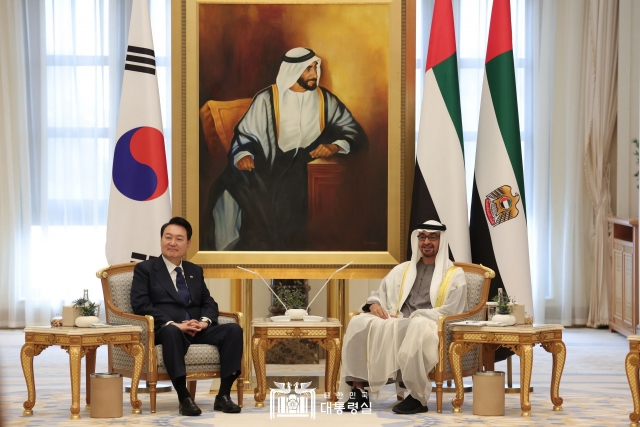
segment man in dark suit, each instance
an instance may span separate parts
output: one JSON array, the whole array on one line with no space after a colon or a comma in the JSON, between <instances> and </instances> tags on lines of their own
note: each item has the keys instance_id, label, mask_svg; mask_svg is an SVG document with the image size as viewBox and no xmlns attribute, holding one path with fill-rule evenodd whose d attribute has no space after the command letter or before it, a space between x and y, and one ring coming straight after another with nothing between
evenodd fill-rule
<instances>
[{"instance_id":1,"label":"man in dark suit","mask_svg":"<svg viewBox=\"0 0 640 427\"><path fill-rule=\"evenodd\" d=\"M155 342L162 345L163 358L168 372L179 399L179 411L181 415L199 415L201 411L194 401L186 386L186 372L184 358L190 344L206 344L215 345L220 352L221 382L219 392L215 399L214 409L229 413L239 413L242 409L230 399L231 385L240 373L243 347L243 335L241 327L234 323L218 324L218 305L211 296L205 284L202 268L182 259L190 245L192 227L185 218L175 217L161 227L161 257L141 262L135 267L131 294L131 304L135 314L153 316L155 324Z\"/></svg>"}]
</instances>

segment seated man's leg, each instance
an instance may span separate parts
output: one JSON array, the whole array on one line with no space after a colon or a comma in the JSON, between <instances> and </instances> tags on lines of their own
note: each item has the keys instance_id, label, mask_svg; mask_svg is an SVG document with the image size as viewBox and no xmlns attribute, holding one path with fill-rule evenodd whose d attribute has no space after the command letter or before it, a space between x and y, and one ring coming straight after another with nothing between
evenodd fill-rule
<instances>
[{"instance_id":1,"label":"seated man's leg","mask_svg":"<svg viewBox=\"0 0 640 427\"><path fill-rule=\"evenodd\" d=\"M342 353L343 373L343 381L351 387L347 389L341 386L342 393L350 397L345 404L347 410L359 410L370 407L368 393L364 388L369 386L368 379L367 354L367 345L368 327L355 333L348 331L346 336L351 338L344 341ZM349 327L354 328L350 323Z\"/></svg>"},{"instance_id":2,"label":"seated man's leg","mask_svg":"<svg viewBox=\"0 0 640 427\"><path fill-rule=\"evenodd\" d=\"M243 332L241 327L234 323L226 323L228 324L212 325L197 334L192 341L193 344L207 344L217 346L220 356L220 376L221 380L219 392L214 405L214 409L232 413L240 412L240 408L231 401L230 396L231 389L233 382L240 374L243 349Z\"/></svg>"},{"instance_id":3,"label":"seated man's leg","mask_svg":"<svg viewBox=\"0 0 640 427\"><path fill-rule=\"evenodd\" d=\"M344 343L342 352L343 358L343 369L345 369L345 379L348 385L361 388L368 385L367 350L367 341L368 329L355 333L349 341Z\"/></svg>"},{"instance_id":4,"label":"seated man's leg","mask_svg":"<svg viewBox=\"0 0 640 427\"><path fill-rule=\"evenodd\" d=\"M156 344L162 344L162 350L164 363L172 383L177 393L180 404L180 413L184 415L200 415L200 410L192 399L186 385L186 370L184 361L184 357L187 352L190 345L189 337L182 332L179 328L170 324L163 327L155 333Z\"/></svg>"},{"instance_id":5,"label":"seated man's leg","mask_svg":"<svg viewBox=\"0 0 640 427\"><path fill-rule=\"evenodd\" d=\"M393 407L393 412L404 414L414 414L428 411L428 407L419 400L420 392L424 393L425 388L431 389L431 384L428 378L428 373L437 361L437 348L438 344L437 331L426 326L435 326L435 323L423 318L416 318L398 322L398 340L401 344L398 353L400 369L396 378L402 388L409 388L410 392L403 401ZM424 346L432 346L435 353L425 360ZM408 374L403 369L408 369ZM407 354L412 356L407 358ZM405 376L406 381L402 381Z\"/></svg>"},{"instance_id":6,"label":"seated man's leg","mask_svg":"<svg viewBox=\"0 0 640 427\"><path fill-rule=\"evenodd\" d=\"M228 323L219 325L212 325L195 335L192 340L192 344L209 344L217 347L220 355L221 373L221 378L225 378L232 375L239 375L241 366L241 361L243 350L243 332L241 327L234 323Z\"/></svg>"},{"instance_id":7,"label":"seated man's leg","mask_svg":"<svg viewBox=\"0 0 640 427\"><path fill-rule=\"evenodd\" d=\"M366 345L362 345L362 339L358 339L356 334L349 344L344 346L344 350L350 361L350 365L365 366L365 370L359 369L355 372L350 373L358 373L360 376L347 375L345 378L347 384L351 386L350 396L346 404L347 409L352 409L361 410L363 406L370 407L369 403L368 394L364 389L370 385L366 379L367 350Z\"/></svg>"},{"instance_id":8,"label":"seated man's leg","mask_svg":"<svg viewBox=\"0 0 640 427\"><path fill-rule=\"evenodd\" d=\"M155 336L155 344L162 344L163 359L169 375L171 379L179 377L186 376L186 371L184 361L184 357L188 350L190 342L187 336L177 327L169 324L156 331Z\"/></svg>"}]
</instances>

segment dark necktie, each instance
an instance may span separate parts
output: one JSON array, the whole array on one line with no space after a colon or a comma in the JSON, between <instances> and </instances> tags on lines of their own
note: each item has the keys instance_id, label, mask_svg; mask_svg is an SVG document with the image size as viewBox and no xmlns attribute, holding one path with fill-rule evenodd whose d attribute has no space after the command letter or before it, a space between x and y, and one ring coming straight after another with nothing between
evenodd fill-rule
<instances>
[{"instance_id":1,"label":"dark necktie","mask_svg":"<svg viewBox=\"0 0 640 427\"><path fill-rule=\"evenodd\" d=\"M184 304L186 306L190 303L190 294L186 284L186 281L180 267L175 268L176 274L176 285L178 293ZM186 315L186 320L190 320L190 316L185 309Z\"/></svg>"}]
</instances>

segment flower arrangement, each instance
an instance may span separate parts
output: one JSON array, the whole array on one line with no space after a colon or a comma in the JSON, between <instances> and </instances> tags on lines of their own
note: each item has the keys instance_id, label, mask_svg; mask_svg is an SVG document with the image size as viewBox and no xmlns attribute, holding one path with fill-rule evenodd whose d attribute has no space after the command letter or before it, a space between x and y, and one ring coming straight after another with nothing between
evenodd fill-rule
<instances>
[{"instance_id":1,"label":"flower arrangement","mask_svg":"<svg viewBox=\"0 0 640 427\"><path fill-rule=\"evenodd\" d=\"M79 310L82 316L97 316L97 312L100 305L92 302L88 299L88 295L85 291L85 297L77 299L73 301L73 307Z\"/></svg>"},{"instance_id":2,"label":"flower arrangement","mask_svg":"<svg viewBox=\"0 0 640 427\"><path fill-rule=\"evenodd\" d=\"M279 296L289 309L302 309L306 308L305 303L305 293L301 289L297 288L288 287L283 285L278 285L275 290L276 294ZM274 301L274 306L278 307L282 307L282 304L278 300Z\"/></svg>"},{"instance_id":3,"label":"flower arrangement","mask_svg":"<svg viewBox=\"0 0 640 427\"><path fill-rule=\"evenodd\" d=\"M514 298L506 296L504 293L501 292L493 298L494 302L498 303L497 310L497 314L504 315L508 315L512 313L513 307L516 302Z\"/></svg>"}]
</instances>

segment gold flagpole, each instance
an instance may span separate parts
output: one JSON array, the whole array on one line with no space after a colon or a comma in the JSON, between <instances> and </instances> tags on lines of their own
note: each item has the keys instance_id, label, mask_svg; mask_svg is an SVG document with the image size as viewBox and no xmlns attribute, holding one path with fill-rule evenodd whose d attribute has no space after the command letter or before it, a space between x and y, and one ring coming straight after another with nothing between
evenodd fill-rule
<instances>
[{"instance_id":1,"label":"gold flagpole","mask_svg":"<svg viewBox=\"0 0 640 427\"><path fill-rule=\"evenodd\" d=\"M244 375L245 391L250 392L253 390L253 378L252 373L253 371L251 345L252 337L252 331L251 324L253 317L253 306L252 279L241 279L242 285L242 293L243 311L245 324L243 325L244 333L244 363L245 361Z\"/></svg>"},{"instance_id":2,"label":"gold flagpole","mask_svg":"<svg viewBox=\"0 0 640 427\"><path fill-rule=\"evenodd\" d=\"M327 286L327 318L335 318L339 320L343 326L343 334L346 319L348 319L348 287L345 279L331 279Z\"/></svg>"}]
</instances>

